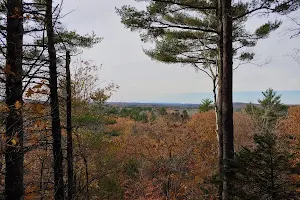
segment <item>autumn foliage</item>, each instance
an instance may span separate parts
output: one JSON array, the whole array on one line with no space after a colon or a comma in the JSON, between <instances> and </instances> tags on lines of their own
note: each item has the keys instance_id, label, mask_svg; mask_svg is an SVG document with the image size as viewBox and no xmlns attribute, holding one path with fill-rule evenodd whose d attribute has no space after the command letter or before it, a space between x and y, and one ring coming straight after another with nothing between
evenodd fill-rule
<instances>
[{"instance_id":1,"label":"autumn foliage","mask_svg":"<svg viewBox=\"0 0 300 200\"><path fill-rule=\"evenodd\" d=\"M216 174L218 170L218 146L215 121L215 113L212 111L193 114L190 119L183 121L179 118L175 120L167 115L162 115L151 121L146 122L139 122L132 119L114 116L100 117L93 108L86 105L84 110L75 108L74 112L77 117L74 123L80 125L74 130L75 174L78 197L83 198L88 191L90 198L101 199L135 199L139 200L190 199L214 199L217 193L216 180ZM25 125L27 134L25 138L26 143L25 166L25 199L39 199L43 197L51 200L53 187L51 162L52 163L50 143L51 137L49 118L45 117L50 113L47 106L36 103L25 103L23 109L26 114ZM295 167L300 160L300 154L297 149L299 142L300 107L289 107L288 116L278 122L277 131L281 138L288 138L283 147L296 154ZM234 112L235 147L237 151L243 147L253 148L253 136L256 132L257 124L252 117L242 112ZM294 175L290 180L295 181L300 180L300 176ZM4 114L7 107L2 105L1 109ZM66 142L65 130L63 130L63 141ZM86 120L91 120L95 123L86 123Z\"/></svg>"},{"instance_id":2,"label":"autumn foliage","mask_svg":"<svg viewBox=\"0 0 300 200\"><path fill-rule=\"evenodd\" d=\"M198 113L193 115L191 119L186 122L175 121L170 121L168 117L160 117L153 122L146 123L138 122L124 118L118 118L117 123L106 127L108 132L114 130L120 134L119 136L110 138L103 141L99 140L103 145L93 146L96 152L103 152L97 155L90 154L91 157L89 161L91 166L97 166L96 169L104 172L108 164L103 164L103 156L111 158L110 163L118 163L117 167L114 166L115 172L107 176L114 181L115 187L120 193L114 193L114 195L119 194L125 199L175 199L193 199L197 197L201 197L201 199L209 199L214 197L217 191L213 180L217 170L217 139L215 129L215 114L212 112ZM247 145L251 139L252 129L249 117L241 113L237 113L235 117L237 136L237 146ZM95 191L103 184L100 182L93 184ZM101 195L100 191L95 193L95 197ZM111 194L113 189L109 188Z\"/></svg>"}]
</instances>

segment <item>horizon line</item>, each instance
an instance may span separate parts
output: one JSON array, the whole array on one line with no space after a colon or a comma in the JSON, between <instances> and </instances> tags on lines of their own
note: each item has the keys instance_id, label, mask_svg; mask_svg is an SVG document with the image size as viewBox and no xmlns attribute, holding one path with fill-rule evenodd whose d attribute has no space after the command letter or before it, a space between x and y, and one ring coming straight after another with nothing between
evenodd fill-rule
<instances>
[{"instance_id":1,"label":"horizon line","mask_svg":"<svg viewBox=\"0 0 300 200\"><path fill-rule=\"evenodd\" d=\"M213 92L193 92L189 93L174 93L164 94L167 95L185 95L200 94L213 94ZM252 90L248 91L233 91L233 93L254 93L259 92L261 93L265 91L266 90ZM283 92L300 92L300 89L295 89L297 90L273 90L278 93Z\"/></svg>"},{"instance_id":2,"label":"horizon line","mask_svg":"<svg viewBox=\"0 0 300 200\"><path fill-rule=\"evenodd\" d=\"M104 103L108 104L112 104L110 103L116 104L120 103L131 104L172 104L177 105L175 104L186 105L201 105L201 103L188 103L172 102L146 102L130 101L108 101ZM233 104L252 104L257 105L260 103L246 102L233 102ZM282 103L289 106L296 106L300 105L300 104L288 104Z\"/></svg>"},{"instance_id":3,"label":"horizon line","mask_svg":"<svg viewBox=\"0 0 300 200\"><path fill-rule=\"evenodd\" d=\"M197 93L188 93L166 94L157 95L150 97L143 97L143 94L140 98L124 99L113 98L108 101L110 102L114 102L135 103L154 103L159 104L157 103L164 104L200 104L202 99L206 99L207 98L213 100L213 92L201 92ZM233 92L233 103L253 103L257 104L259 99L263 98L263 93L260 91L241 91L237 92ZM300 90L277 90L277 94L281 96L281 100L283 104L290 105L299 105L300 99Z\"/></svg>"}]
</instances>

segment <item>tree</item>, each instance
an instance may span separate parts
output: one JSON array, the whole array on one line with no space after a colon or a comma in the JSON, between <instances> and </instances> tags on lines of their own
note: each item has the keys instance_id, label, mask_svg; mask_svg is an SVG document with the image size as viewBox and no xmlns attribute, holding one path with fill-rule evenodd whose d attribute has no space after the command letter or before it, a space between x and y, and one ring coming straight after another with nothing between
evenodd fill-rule
<instances>
[{"instance_id":1,"label":"tree","mask_svg":"<svg viewBox=\"0 0 300 200\"><path fill-rule=\"evenodd\" d=\"M167 113L167 111L165 107L162 107L158 109L159 114L162 116L166 115Z\"/></svg>"},{"instance_id":2,"label":"tree","mask_svg":"<svg viewBox=\"0 0 300 200\"><path fill-rule=\"evenodd\" d=\"M28 18L33 20L32 21L36 27L32 29L37 31L37 37L33 38L33 43L28 46L33 46L35 54L41 55L43 56L36 56L37 61L41 59L45 62L34 64L34 67L27 72L29 77L27 81L27 94L31 94L35 86L30 83L40 82L42 79L50 88L50 101L53 132L53 148L55 185L55 197L59 199L64 198L63 181L63 164L61 140L61 132L59 102L60 97L58 91L58 84L65 74L64 65L64 61L61 56L67 51L71 51L71 54L80 53L81 47L89 48L93 46L93 44L98 43L101 39L95 36L95 34L81 36L74 31L67 31L60 21L61 6L57 6L53 11L51 2L51 9L49 1L40 0L36 0L29 4L28 9L32 11L28 14ZM44 47L47 46L49 55L44 54ZM46 37L44 33L44 26L47 30ZM51 23L53 19L55 19L55 23ZM48 69L44 66L47 66L50 65ZM46 97L48 94L43 93Z\"/></svg>"},{"instance_id":3,"label":"tree","mask_svg":"<svg viewBox=\"0 0 300 200\"><path fill-rule=\"evenodd\" d=\"M29 23L25 23L24 33L28 39L24 45L24 77L23 75L24 86L23 91L25 92L29 90L42 80L47 84L49 81L49 71L48 67L49 61L46 54L48 39L46 32L45 19L46 3L48 2L44 0L35 0L31 2L23 3L24 9L24 13L27 17L23 19ZM65 51L70 51L71 55L80 53L83 48L91 48L95 44L100 42L101 38L97 37L94 33L90 34L80 35L75 31L68 31L60 20L61 20L62 5L57 5L53 12L53 15L55 19L53 30L54 40L57 56L58 77L65 76L65 70L64 59L62 59L65 55Z\"/></svg>"},{"instance_id":4,"label":"tree","mask_svg":"<svg viewBox=\"0 0 300 200\"><path fill-rule=\"evenodd\" d=\"M47 33L48 43L47 41L49 58L50 63L49 65L50 81L49 79L50 87L50 94L51 116L52 131L53 149L53 157L54 163L53 167L54 173L54 182L55 200L64 200L64 183L63 179L64 175L63 170L63 159L61 139L61 126L59 110L58 90L57 65L56 50L55 48L54 33L52 13L53 13L52 6L52 0L48 0L46 8L46 21Z\"/></svg>"},{"instance_id":5,"label":"tree","mask_svg":"<svg viewBox=\"0 0 300 200\"><path fill-rule=\"evenodd\" d=\"M72 84L71 82L72 90L72 100L75 105L79 105L86 104L92 101L99 104L102 104L109 99L112 95L119 87L116 83L110 83L102 88L99 86L100 82L97 73L100 67L96 65L93 65L92 61L87 61L79 60L73 63L73 73L71 74Z\"/></svg>"},{"instance_id":6,"label":"tree","mask_svg":"<svg viewBox=\"0 0 300 200\"><path fill-rule=\"evenodd\" d=\"M90 98L91 100L99 105L99 104L102 105L112 96L113 92L115 92L119 87L119 86L113 83L111 83L109 84L103 88L98 88L93 92L90 94Z\"/></svg>"},{"instance_id":7,"label":"tree","mask_svg":"<svg viewBox=\"0 0 300 200\"><path fill-rule=\"evenodd\" d=\"M287 115L287 106L281 103L281 95L278 95L274 90L269 88L265 92L261 92L265 98L257 100L260 104L257 106L253 104L249 104L245 109L246 112L254 117L259 123L255 125L258 132L254 137L255 147L254 149L244 148L236 155L233 169L235 172L234 179L235 196L239 199L293 199L297 196L294 183L290 180L292 175L295 171L292 162L295 158L296 153L292 154L286 152L286 149L278 145L278 139L283 140L287 139L284 137L278 138L275 134L277 121L283 116ZM284 125L285 120L281 123Z\"/></svg>"},{"instance_id":8,"label":"tree","mask_svg":"<svg viewBox=\"0 0 300 200\"><path fill-rule=\"evenodd\" d=\"M122 18L122 23L133 31L143 31L141 35L142 40L146 42L151 41L155 41L155 48L148 50L144 52L153 59L165 63L170 64L179 63L185 65L192 65L197 71L201 71L205 73L212 79L215 105L217 107L217 85L221 82L219 70L221 63L221 57L220 50L222 47L222 29L220 21L221 17L221 11L216 0L204 1L178 1L166 0L168 1L152 0L146 11L140 11L128 5L116 10ZM239 17L247 12L247 5L239 2L234 4L234 11L233 13L236 18L234 22L234 31L233 38L235 59L245 62L249 61L253 59L254 53L247 51L243 51L243 47L252 47L256 45L257 40L264 38L273 30L277 29L279 24L277 21L267 23L260 27L252 34L248 33L244 28L244 24L248 17ZM269 26L269 31L263 32L259 30L264 26ZM192 14L197 12L199 15Z\"/></svg>"},{"instance_id":9,"label":"tree","mask_svg":"<svg viewBox=\"0 0 300 200\"><path fill-rule=\"evenodd\" d=\"M298 38L300 34L300 24L299 20L300 21L298 17L289 17L290 21L292 21L294 25L293 27L288 30L288 32L291 36L290 37L291 39ZM295 62L299 65L300 63L300 49L298 48L296 49L294 49L293 54L292 52L291 56Z\"/></svg>"},{"instance_id":10,"label":"tree","mask_svg":"<svg viewBox=\"0 0 300 200\"><path fill-rule=\"evenodd\" d=\"M72 200L74 195L74 170L73 163L74 159L73 154L73 143L72 124L72 104L71 87L71 83L70 64L70 60L71 60L69 51L67 51L66 54L66 88L67 96L66 101L67 127L67 159L68 165L67 169L68 177L68 200Z\"/></svg>"},{"instance_id":11,"label":"tree","mask_svg":"<svg viewBox=\"0 0 300 200\"><path fill-rule=\"evenodd\" d=\"M248 104L246 108L245 107L245 112L253 116L257 119L258 119L262 126L267 129L274 129L275 126L278 119L287 115L288 107L282 103L281 102L281 95L278 95L277 92L270 88L263 92L262 93L264 98L262 99L258 99L259 105L260 106L257 106L253 104Z\"/></svg>"},{"instance_id":12,"label":"tree","mask_svg":"<svg viewBox=\"0 0 300 200\"><path fill-rule=\"evenodd\" d=\"M222 110L222 123L221 125L223 137L223 160L233 160L234 156L234 144L233 121L233 106L232 97L233 59L233 23L232 7L231 0L223 0L222 5L222 15L223 37L223 49L220 51L223 51L222 80L222 84L221 88L222 92L222 100L221 104ZM227 200L232 199L232 189L231 184L233 176L233 172L229 168L229 167L225 161L224 165L223 178L223 188L222 199Z\"/></svg>"},{"instance_id":13,"label":"tree","mask_svg":"<svg viewBox=\"0 0 300 200\"><path fill-rule=\"evenodd\" d=\"M156 0L150 0L146 10L140 11L133 7L129 6L124 6L117 10L122 19L122 23L133 31L142 31L141 37L143 41L154 41L156 45L154 49L145 51L147 55L156 60L167 63L174 63L191 64L199 70L203 71L213 79L213 90L216 95L216 90L217 74L221 72L219 75L219 94L227 99L214 97L214 101L219 100L216 109L219 117L217 129L220 146L222 146L222 138L221 127L225 127L226 131L232 132L232 103L229 102L232 100L232 66L233 56L236 54L238 59L248 61L253 59L254 54L248 51L244 52L240 49L244 47L252 47L256 45L257 40L262 39L268 36L270 32L278 28L281 23L278 20L270 21L257 28L254 33L250 33L244 29L244 23L249 16L258 12L269 13L288 13L298 8L298 1L259 1L235 2L224 9L225 1L198 1L194 0L190 1ZM230 18L227 13L221 12L225 10L231 12ZM223 124L221 118L227 122ZM222 152L220 150L220 158L222 158ZM225 21L228 26L224 27ZM221 87L225 85L225 90ZM226 66L222 65L227 62ZM225 42L228 46L224 46ZM221 82L225 79L225 83ZM228 54L223 55L224 52Z\"/></svg>"},{"instance_id":14,"label":"tree","mask_svg":"<svg viewBox=\"0 0 300 200\"><path fill-rule=\"evenodd\" d=\"M23 71L22 67L23 37L23 8L21 0L8 0L7 3L7 38L6 36L7 44L6 65L4 70L6 78L6 104L9 108L9 112L6 121L6 142L5 161L6 165L5 180L5 197L7 200L12 199L23 199L24 195L24 186L23 182L24 170L23 160L24 162L23 141L23 124L22 107L23 103L22 92L22 79Z\"/></svg>"},{"instance_id":15,"label":"tree","mask_svg":"<svg viewBox=\"0 0 300 200\"><path fill-rule=\"evenodd\" d=\"M39 149L44 145L49 145L48 140L45 144L40 141L31 146L27 143L29 138L36 136L36 133L26 134L24 139L25 143L25 147L23 148L23 126L22 121L30 120L29 126L35 125L41 120L41 116L31 119L32 115L28 115L28 109L44 106L37 104L33 105L25 103L23 106L22 94L27 99L32 99L33 94L40 101L49 99L48 86L50 86L49 71L49 56L46 54L47 44L51 39L45 36L47 17L45 14L47 1L43 0L35 0L31 1L12 1L8 2L4 1L0 3L0 11L1 19L0 23L1 41L7 39L7 43L2 42L0 46L1 56L0 77L1 85L7 81L4 78L5 72L9 72L10 85L8 85L9 102L17 96L20 100L11 103L11 112L7 121L11 124L7 134L12 131L12 136L2 138L7 139L9 154L10 149L16 148L11 153L16 155L18 153L17 159L5 162L10 165L6 168L10 179L7 183L8 188L12 186L8 185L13 183L14 192L9 195L20 195L20 190L24 195L24 186L20 185L23 180L23 160L21 166L20 161L29 151ZM65 53L65 48L69 49L72 53L77 52L78 54L79 47L90 47L100 40L94 34L81 36L74 31L68 31L61 25L59 14L62 8L58 6L51 12L55 17L55 22L53 24L54 45L56 49L56 53ZM65 75L60 71L59 67L63 66L63 60L58 54L57 59L57 76ZM46 183L46 177L41 177L40 190ZM19 114L12 120L12 113ZM4 59L12 64L3 64ZM26 191L31 186L25 185ZM20 40L22 44L22 48L20 50ZM12 197L8 197L8 199L18 199ZM10 181L17 180L19 181L14 183ZM22 172L22 177L17 174ZM27 133L28 127L24 127ZM10 168L15 170L13 174ZM13 95L10 95L11 91L13 91ZM22 197L27 199L27 195ZM16 164L20 167L15 168ZM32 109L36 111L40 109ZM18 39L13 41L11 39ZM12 56L13 51L15 55ZM19 91L15 90L21 88ZM9 23L4 22L9 21Z\"/></svg>"},{"instance_id":16,"label":"tree","mask_svg":"<svg viewBox=\"0 0 300 200\"><path fill-rule=\"evenodd\" d=\"M260 114L261 110L255 105L256 104L251 103L247 104L245 108L244 107L243 111L250 115L258 117L261 113Z\"/></svg>"},{"instance_id":17,"label":"tree","mask_svg":"<svg viewBox=\"0 0 300 200\"><path fill-rule=\"evenodd\" d=\"M199 107L199 112L206 112L214 108L212 106L213 101L210 99L204 99L201 101L201 105Z\"/></svg>"},{"instance_id":18,"label":"tree","mask_svg":"<svg viewBox=\"0 0 300 200\"><path fill-rule=\"evenodd\" d=\"M290 162L294 157L284 150L281 150L277 143L277 138L274 133L267 132L265 133L255 135L254 140L256 146L252 149L244 148L236 154L235 159L230 165L235 172L234 177L234 184L233 188L235 199L256 199L260 200L265 199L275 200L292 199L298 199L298 195L295 191L295 185L290 179L293 172L293 167Z\"/></svg>"},{"instance_id":19,"label":"tree","mask_svg":"<svg viewBox=\"0 0 300 200\"><path fill-rule=\"evenodd\" d=\"M185 65L192 65L197 70L204 72L211 78L213 83L214 101L217 102L217 93L216 88L221 76L218 69L221 65L222 36L221 10L222 6L216 0L204 1L178 1L168 0L164 1L158 0L152 0L148 6L146 11L140 11L128 5L116 10L120 15L125 26L133 31L142 31L141 37L144 42L152 41L155 42L155 48L149 50L145 50L146 54L155 60L169 64L179 63ZM234 54L236 59L243 61L253 60L254 52L243 51L243 47L252 47L256 45L257 40L265 38L270 32L278 28L280 24L278 21L269 22L262 25L254 33L249 33L244 29L244 24L248 18L246 14L253 5L239 2L233 4L234 25L233 30ZM197 13L200 15L193 15Z\"/></svg>"},{"instance_id":20,"label":"tree","mask_svg":"<svg viewBox=\"0 0 300 200\"><path fill-rule=\"evenodd\" d=\"M183 121L188 119L189 117L187 110L183 110L182 113L182 117Z\"/></svg>"},{"instance_id":21,"label":"tree","mask_svg":"<svg viewBox=\"0 0 300 200\"><path fill-rule=\"evenodd\" d=\"M265 125L267 126L271 125L272 122L276 122L276 120L280 117L284 116L287 114L288 106L285 105L281 103L281 95L277 95L277 91L276 93L273 89L270 88L263 92L262 93L264 97L261 101L260 98L258 101L262 107L262 108L264 111L262 118L263 116L263 121L268 124Z\"/></svg>"},{"instance_id":22,"label":"tree","mask_svg":"<svg viewBox=\"0 0 300 200\"><path fill-rule=\"evenodd\" d=\"M288 115L286 118L282 118L280 121L279 125L280 131L285 133L287 135L296 135L296 137L300 136L300 106L290 106L288 110Z\"/></svg>"}]
</instances>

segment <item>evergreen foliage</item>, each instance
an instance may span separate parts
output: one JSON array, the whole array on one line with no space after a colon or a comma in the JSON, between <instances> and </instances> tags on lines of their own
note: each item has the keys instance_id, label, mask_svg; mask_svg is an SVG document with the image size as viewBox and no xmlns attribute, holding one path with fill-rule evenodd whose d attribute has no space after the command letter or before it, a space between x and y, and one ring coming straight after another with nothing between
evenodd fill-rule
<instances>
[{"instance_id":1,"label":"evergreen foliage","mask_svg":"<svg viewBox=\"0 0 300 200\"><path fill-rule=\"evenodd\" d=\"M295 155L284 150L278 143L278 137L275 133L275 125L278 119L287 113L287 106L281 103L281 95L278 95L274 90L269 88L264 92L262 92L264 98L258 101L260 106L255 106L254 104L250 104L244 109L247 113L252 115L259 123L257 129L258 133L254 135L254 142L255 146L252 148L244 148L235 155L235 159L230 161L230 169L234 171L234 180L233 185L236 199L255 199L260 200L268 199L273 200L294 199L298 199L297 195L295 191L296 185L291 180L291 176L295 171L291 161L293 160Z\"/></svg>"},{"instance_id":2,"label":"evergreen foliage","mask_svg":"<svg viewBox=\"0 0 300 200\"><path fill-rule=\"evenodd\" d=\"M257 106L253 104L248 104L246 108L245 107L245 112L251 115L255 116L255 118L259 120L265 128L273 128L279 118L286 116L288 108L288 106L281 103L281 95L278 95L277 92L270 88L263 92L262 93L264 98L262 99L258 99L259 105L260 106Z\"/></svg>"},{"instance_id":3,"label":"evergreen foliage","mask_svg":"<svg viewBox=\"0 0 300 200\"><path fill-rule=\"evenodd\" d=\"M145 50L146 54L153 59L165 63L198 64L205 69L212 67L217 67L220 61L219 54L219 44L220 38L219 27L219 20L217 14L217 0L202 1L196 0L185 1L183 0L176 1L170 0L163 1L157 0L151 0L145 10L139 10L134 7L127 5L116 9L117 13L121 16L122 23L132 31L137 31L141 32L141 39L145 42L154 42L156 46L152 49ZM252 1L242 2L241 1L233 3L232 11L233 15L233 51L236 59L247 61L254 59L254 52L249 51L249 47L254 47L258 40L268 37L271 32L275 30L281 25L281 21L276 20L268 21L257 27L255 31L251 32L246 30L245 23L248 19L250 14L261 9L265 13L287 13L296 9L299 3L295 1L256 1Z\"/></svg>"},{"instance_id":4,"label":"evergreen foliage","mask_svg":"<svg viewBox=\"0 0 300 200\"><path fill-rule=\"evenodd\" d=\"M213 109L212 103L214 102L210 99L204 99L201 101L201 105L199 106L199 110L200 114L202 112L206 112L212 109Z\"/></svg>"},{"instance_id":5,"label":"evergreen foliage","mask_svg":"<svg viewBox=\"0 0 300 200\"><path fill-rule=\"evenodd\" d=\"M268 199L273 200L298 199L296 194L294 193L295 189L295 184L290 180L293 170L293 168L290 162L293 158L293 156L279 147L275 133L268 133L258 134L254 136L255 147L252 149L244 148L235 155L235 159L232 161L230 166L234 173L234 194L236 199L251 200L253 199L262 200Z\"/></svg>"}]
</instances>

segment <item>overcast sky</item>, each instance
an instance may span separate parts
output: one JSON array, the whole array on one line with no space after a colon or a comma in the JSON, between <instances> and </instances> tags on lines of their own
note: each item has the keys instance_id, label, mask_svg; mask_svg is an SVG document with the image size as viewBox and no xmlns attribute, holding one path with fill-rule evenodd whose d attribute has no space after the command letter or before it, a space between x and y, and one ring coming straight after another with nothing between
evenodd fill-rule
<instances>
[{"instance_id":1,"label":"overcast sky","mask_svg":"<svg viewBox=\"0 0 300 200\"><path fill-rule=\"evenodd\" d=\"M140 39L139 34L126 29L120 21L120 17L115 12L115 7L120 7L125 4L141 6L141 3L137 3L133 0L64 0L64 14L75 9L75 11L65 17L63 21L69 30L75 30L81 34L89 33L93 31L99 36L104 38L102 42L90 50L86 50L83 55L83 58L93 60L95 64L102 65L102 69L99 72L100 79L108 82L112 81L120 86L119 91L113 96L112 101L157 102L183 102L196 103L201 101L200 96L195 97L195 94L202 93L207 93L211 91L211 81L206 75L200 72L196 73L192 67L182 67L179 65L168 65L156 62L144 55L142 48L147 46ZM300 103L300 67L290 56L295 48L299 48L300 38L292 39L284 35L287 29L293 23L287 23L274 33L266 40L259 42L255 50L257 54L256 63L260 64L270 60L272 61L267 65L260 66L252 65L244 65L234 72L234 92L262 91L270 87L278 91L295 90L299 91L293 93L293 100L289 99L289 103ZM258 25L262 21L256 20L251 21L247 25L250 29ZM245 95L242 101L254 101ZM299 11L293 14L300 16Z\"/></svg>"}]
</instances>

